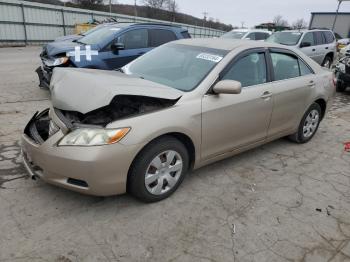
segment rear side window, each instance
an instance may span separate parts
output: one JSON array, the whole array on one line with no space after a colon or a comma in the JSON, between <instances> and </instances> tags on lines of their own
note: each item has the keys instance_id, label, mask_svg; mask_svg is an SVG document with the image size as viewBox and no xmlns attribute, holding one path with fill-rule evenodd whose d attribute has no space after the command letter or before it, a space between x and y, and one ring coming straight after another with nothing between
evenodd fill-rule
<instances>
[{"instance_id":1,"label":"rear side window","mask_svg":"<svg viewBox=\"0 0 350 262\"><path fill-rule=\"evenodd\" d=\"M287 54L283 53L271 53L271 57L273 65L275 78L276 81L298 77L300 76L298 58L292 55Z\"/></svg>"},{"instance_id":2,"label":"rear side window","mask_svg":"<svg viewBox=\"0 0 350 262\"><path fill-rule=\"evenodd\" d=\"M313 73L309 67L301 60L299 58L300 74L302 76L312 74L313 74Z\"/></svg>"},{"instance_id":3,"label":"rear side window","mask_svg":"<svg viewBox=\"0 0 350 262\"><path fill-rule=\"evenodd\" d=\"M316 44L319 45L325 44L325 40L321 32L319 31L317 31L313 33L314 35L315 41L316 39Z\"/></svg>"},{"instance_id":4,"label":"rear side window","mask_svg":"<svg viewBox=\"0 0 350 262\"><path fill-rule=\"evenodd\" d=\"M269 36L269 34L267 33L260 32L256 32L255 35L255 40L266 40Z\"/></svg>"},{"instance_id":5,"label":"rear side window","mask_svg":"<svg viewBox=\"0 0 350 262\"><path fill-rule=\"evenodd\" d=\"M252 53L243 57L233 64L231 68L228 70L222 78L222 80L235 80L241 82L242 86L243 87L255 85L262 84L267 82L267 75L265 55L264 53Z\"/></svg>"},{"instance_id":6,"label":"rear side window","mask_svg":"<svg viewBox=\"0 0 350 262\"><path fill-rule=\"evenodd\" d=\"M325 38L327 44L333 43L333 42L335 39L333 34L329 31L324 31L322 32Z\"/></svg>"},{"instance_id":7,"label":"rear side window","mask_svg":"<svg viewBox=\"0 0 350 262\"><path fill-rule=\"evenodd\" d=\"M173 41L177 39L175 34L172 31L163 29L151 29L149 30L150 38L150 46L153 47L157 47L168 42Z\"/></svg>"},{"instance_id":8,"label":"rear side window","mask_svg":"<svg viewBox=\"0 0 350 262\"><path fill-rule=\"evenodd\" d=\"M185 31L181 32L182 37L185 38L191 38L190 33L189 35L188 31Z\"/></svg>"},{"instance_id":9,"label":"rear side window","mask_svg":"<svg viewBox=\"0 0 350 262\"><path fill-rule=\"evenodd\" d=\"M132 30L125 33L119 37L118 36L118 41L119 43L123 43L125 47L125 49L132 49L147 48L148 46L148 34L147 29L134 29L136 30Z\"/></svg>"}]
</instances>

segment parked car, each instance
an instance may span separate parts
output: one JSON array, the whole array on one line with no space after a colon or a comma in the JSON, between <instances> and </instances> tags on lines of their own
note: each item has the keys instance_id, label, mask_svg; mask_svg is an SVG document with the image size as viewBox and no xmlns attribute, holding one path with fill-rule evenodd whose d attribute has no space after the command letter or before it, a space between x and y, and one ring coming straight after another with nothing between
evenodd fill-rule
<instances>
[{"instance_id":1,"label":"parked car","mask_svg":"<svg viewBox=\"0 0 350 262\"><path fill-rule=\"evenodd\" d=\"M339 92L344 92L349 85L350 87L350 52L347 52L339 61L336 65L335 68L336 80L337 78L336 87L336 91Z\"/></svg>"},{"instance_id":2,"label":"parked car","mask_svg":"<svg viewBox=\"0 0 350 262\"><path fill-rule=\"evenodd\" d=\"M339 52L340 50L348 45L349 45L350 41L350 38L345 38L341 37L338 33L334 33L337 43L337 51Z\"/></svg>"},{"instance_id":3,"label":"parked car","mask_svg":"<svg viewBox=\"0 0 350 262\"><path fill-rule=\"evenodd\" d=\"M42 62L42 66L38 67L36 71L40 81L39 86L48 88L49 86L53 68L58 67L70 67L89 68L109 70L118 69L143 54L158 46L170 41L191 37L186 29L176 26L161 24L142 23L140 24L114 24L104 25L85 36L75 41L67 41L53 42L45 45L40 55Z\"/></svg>"},{"instance_id":4,"label":"parked car","mask_svg":"<svg viewBox=\"0 0 350 262\"><path fill-rule=\"evenodd\" d=\"M257 40L266 40L271 34L271 32L266 30L252 29L235 29L222 35L220 38L231 39L238 39Z\"/></svg>"},{"instance_id":5,"label":"parked car","mask_svg":"<svg viewBox=\"0 0 350 262\"><path fill-rule=\"evenodd\" d=\"M339 50L338 54L338 58L340 59L344 57L348 54L350 54L350 45L348 45L344 47Z\"/></svg>"},{"instance_id":6,"label":"parked car","mask_svg":"<svg viewBox=\"0 0 350 262\"><path fill-rule=\"evenodd\" d=\"M335 58L337 51L337 47L335 37L332 31L328 30L322 30L317 29L313 30L302 30L300 31L294 30L277 32L271 35L266 41L271 42L277 43L298 48L304 53L311 58L321 65L325 67L330 68Z\"/></svg>"},{"instance_id":7,"label":"parked car","mask_svg":"<svg viewBox=\"0 0 350 262\"><path fill-rule=\"evenodd\" d=\"M120 72L73 68L56 68L51 82L52 107L34 115L25 128L22 140L22 147L25 166L31 176L68 189L92 195L111 195L129 192L143 201L158 201L171 195L179 186L189 169L203 166L281 137L288 136L297 143L305 143L311 140L330 105L335 90L333 73L321 67L301 52L284 46L265 42L219 39L187 39L169 43L155 49L123 67Z\"/></svg>"}]
</instances>

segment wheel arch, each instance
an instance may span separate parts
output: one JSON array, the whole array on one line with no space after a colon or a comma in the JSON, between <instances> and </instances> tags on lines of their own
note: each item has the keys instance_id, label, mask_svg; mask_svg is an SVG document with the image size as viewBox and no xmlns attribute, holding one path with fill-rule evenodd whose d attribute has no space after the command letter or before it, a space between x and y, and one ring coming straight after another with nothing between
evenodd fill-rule
<instances>
[{"instance_id":1,"label":"wheel arch","mask_svg":"<svg viewBox=\"0 0 350 262\"><path fill-rule=\"evenodd\" d=\"M193 141L189 136L184 133L180 132L169 132L158 136L147 142L138 152L134 158L129 168L127 176L127 188L129 187L128 183L129 181L129 177L131 174L132 167L135 161L145 148L147 146L151 143L155 142L155 141L168 136L173 137L177 139L182 143L183 143L186 148L189 155L189 169L193 169L196 159L196 150L195 145Z\"/></svg>"},{"instance_id":2,"label":"wheel arch","mask_svg":"<svg viewBox=\"0 0 350 262\"><path fill-rule=\"evenodd\" d=\"M322 98L319 98L313 102L316 103L321 107L321 121L324 117L327 109L327 104L326 100Z\"/></svg>"}]
</instances>

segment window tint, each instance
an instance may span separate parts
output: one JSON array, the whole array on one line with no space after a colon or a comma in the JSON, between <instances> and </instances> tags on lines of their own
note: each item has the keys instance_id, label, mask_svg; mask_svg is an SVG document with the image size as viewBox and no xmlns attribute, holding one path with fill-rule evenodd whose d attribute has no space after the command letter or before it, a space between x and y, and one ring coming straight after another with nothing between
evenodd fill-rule
<instances>
[{"instance_id":1,"label":"window tint","mask_svg":"<svg viewBox=\"0 0 350 262\"><path fill-rule=\"evenodd\" d=\"M294 78L300 76L299 72L299 68L298 59L294 56L288 54L278 53L271 53L271 56L274 70L275 78L276 81L285 79Z\"/></svg>"},{"instance_id":2,"label":"window tint","mask_svg":"<svg viewBox=\"0 0 350 262\"><path fill-rule=\"evenodd\" d=\"M255 40L264 40L268 38L269 36L269 34L268 33L258 32L256 33L255 34Z\"/></svg>"},{"instance_id":3,"label":"window tint","mask_svg":"<svg viewBox=\"0 0 350 262\"><path fill-rule=\"evenodd\" d=\"M175 34L171 31L162 29L151 29L149 30L150 38L150 46L152 47L156 47L168 42L172 41L177 39Z\"/></svg>"},{"instance_id":4,"label":"window tint","mask_svg":"<svg viewBox=\"0 0 350 262\"><path fill-rule=\"evenodd\" d=\"M245 38L247 39L247 38L251 40L256 40L256 33L252 33L248 34Z\"/></svg>"},{"instance_id":5,"label":"window tint","mask_svg":"<svg viewBox=\"0 0 350 262\"><path fill-rule=\"evenodd\" d=\"M325 43L325 40L321 32L319 31L317 31L313 33L314 35L314 39L315 37L316 43L317 45L321 45Z\"/></svg>"},{"instance_id":6,"label":"window tint","mask_svg":"<svg viewBox=\"0 0 350 262\"><path fill-rule=\"evenodd\" d=\"M125 49L130 49L147 48L148 46L148 33L146 29L134 29L136 30L129 31L118 37L118 41L119 43L123 43L125 47Z\"/></svg>"},{"instance_id":7,"label":"window tint","mask_svg":"<svg viewBox=\"0 0 350 262\"><path fill-rule=\"evenodd\" d=\"M308 42L312 44L310 45L313 46L315 45L314 34L312 33L306 33L302 41L304 43Z\"/></svg>"},{"instance_id":8,"label":"window tint","mask_svg":"<svg viewBox=\"0 0 350 262\"><path fill-rule=\"evenodd\" d=\"M242 86L243 87L255 85L265 83L267 82L267 77L265 57L264 53L252 53L242 58L233 64L233 65L229 70L223 77L222 80L235 80L241 82Z\"/></svg>"},{"instance_id":9,"label":"window tint","mask_svg":"<svg viewBox=\"0 0 350 262\"><path fill-rule=\"evenodd\" d=\"M329 31L324 31L321 33L323 33L326 40L327 45L328 44L332 43L335 39L333 34Z\"/></svg>"},{"instance_id":10,"label":"window tint","mask_svg":"<svg viewBox=\"0 0 350 262\"><path fill-rule=\"evenodd\" d=\"M185 38L191 38L190 33L189 35L188 31L185 31L181 32L182 37Z\"/></svg>"},{"instance_id":11,"label":"window tint","mask_svg":"<svg viewBox=\"0 0 350 262\"><path fill-rule=\"evenodd\" d=\"M300 74L302 76L312 74L313 74L313 73L309 67L301 60L299 58Z\"/></svg>"}]
</instances>

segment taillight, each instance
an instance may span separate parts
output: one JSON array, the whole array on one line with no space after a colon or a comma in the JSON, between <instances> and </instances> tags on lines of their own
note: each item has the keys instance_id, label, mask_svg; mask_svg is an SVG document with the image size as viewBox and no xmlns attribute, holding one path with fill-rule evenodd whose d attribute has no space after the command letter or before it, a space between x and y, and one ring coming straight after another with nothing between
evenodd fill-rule
<instances>
[{"instance_id":1,"label":"taillight","mask_svg":"<svg viewBox=\"0 0 350 262\"><path fill-rule=\"evenodd\" d=\"M335 75L333 73L332 80L334 88L336 87L337 79Z\"/></svg>"}]
</instances>

